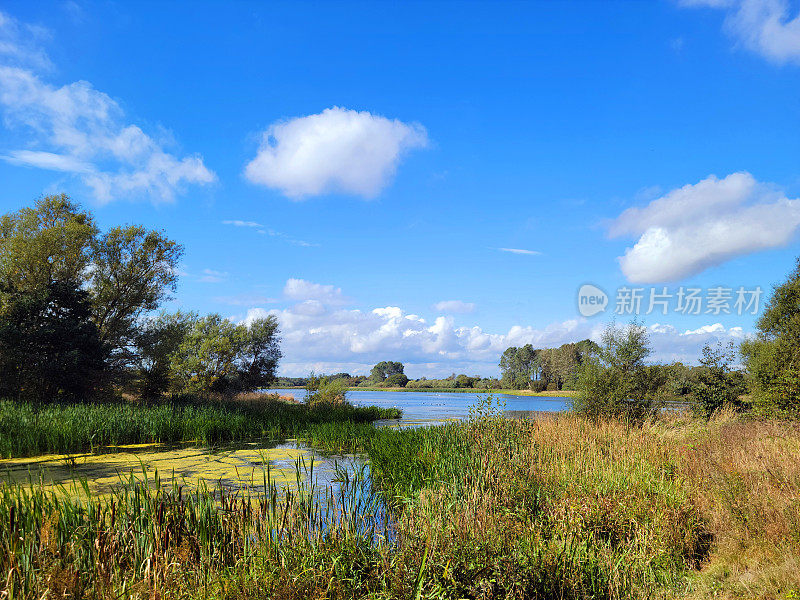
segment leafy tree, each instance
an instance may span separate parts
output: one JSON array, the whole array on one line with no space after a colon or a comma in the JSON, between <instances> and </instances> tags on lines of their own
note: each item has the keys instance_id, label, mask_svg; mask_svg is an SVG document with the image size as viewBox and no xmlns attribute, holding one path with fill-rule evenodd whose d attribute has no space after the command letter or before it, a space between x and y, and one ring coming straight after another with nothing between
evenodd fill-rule
<instances>
[{"instance_id":1,"label":"leafy tree","mask_svg":"<svg viewBox=\"0 0 800 600\"><path fill-rule=\"evenodd\" d=\"M346 395L349 387L343 378L334 378L330 379L324 378L316 378L317 383L311 390L307 389L305 402L312 405L321 403L338 404L346 402ZM313 372L309 380L310 381L315 378Z\"/></svg>"},{"instance_id":2,"label":"leafy tree","mask_svg":"<svg viewBox=\"0 0 800 600\"><path fill-rule=\"evenodd\" d=\"M720 344L715 347L708 345L704 346L697 378L691 387L691 394L694 400L694 406L696 411L704 416L709 417L717 410L725 406L741 408L742 404L739 399L744 390L743 379L740 374L734 371L731 366L735 358L734 346L732 342L727 345Z\"/></svg>"},{"instance_id":3,"label":"leafy tree","mask_svg":"<svg viewBox=\"0 0 800 600\"><path fill-rule=\"evenodd\" d=\"M401 373L394 373L386 378L385 382L384 382L387 387L405 387L409 380L405 374Z\"/></svg>"},{"instance_id":4,"label":"leafy tree","mask_svg":"<svg viewBox=\"0 0 800 600\"><path fill-rule=\"evenodd\" d=\"M63 282L88 290L92 318L107 349L106 366L118 373L135 362L136 337L142 316L158 307L175 288L177 263L182 253L181 247L161 234L136 226L114 227L101 235L90 213L82 210L64 194L40 198L34 205L0 217L0 284L21 292L43 293L52 282Z\"/></svg>"},{"instance_id":5,"label":"leafy tree","mask_svg":"<svg viewBox=\"0 0 800 600\"><path fill-rule=\"evenodd\" d=\"M112 357L116 367L126 366L131 363L140 318L146 313L156 309L175 290L177 278L176 269L183 252L182 247L159 232L149 231L140 226L112 227L93 241L90 285L95 319L102 338L112 350Z\"/></svg>"},{"instance_id":6,"label":"leafy tree","mask_svg":"<svg viewBox=\"0 0 800 600\"><path fill-rule=\"evenodd\" d=\"M156 317L145 321L137 337L137 353L141 395L146 398L158 397L169 390L171 383L171 358L177 352L188 333L193 327L198 318L196 314L177 312L175 313L162 313Z\"/></svg>"},{"instance_id":7,"label":"leafy tree","mask_svg":"<svg viewBox=\"0 0 800 600\"><path fill-rule=\"evenodd\" d=\"M26 290L4 287L0 304L0 395L43 401L64 397L84 399L100 384L105 351L96 326L91 319L90 306L87 293L79 288L77 282L51 281L45 285Z\"/></svg>"},{"instance_id":8,"label":"leafy tree","mask_svg":"<svg viewBox=\"0 0 800 600\"><path fill-rule=\"evenodd\" d=\"M603 335L602 344L596 355L588 358L580 368L578 376L578 388L579 394L573 401L573 408L579 413L592 417L617 417L640 419L655 409L653 389L645 361L651 351L646 328L638 323L634 322L626 327L620 327L613 323L609 324Z\"/></svg>"},{"instance_id":9,"label":"leafy tree","mask_svg":"<svg viewBox=\"0 0 800 600\"><path fill-rule=\"evenodd\" d=\"M383 383L389 376L396 374L404 374L404 367L401 362L383 361L376 364L371 370L369 380L375 383Z\"/></svg>"},{"instance_id":10,"label":"leafy tree","mask_svg":"<svg viewBox=\"0 0 800 600\"><path fill-rule=\"evenodd\" d=\"M240 344L236 359L238 371L238 385L244 390L253 390L265 387L274 380L278 362L281 357L278 321L274 314L267 317L255 320L248 325L240 334Z\"/></svg>"},{"instance_id":11,"label":"leafy tree","mask_svg":"<svg viewBox=\"0 0 800 600\"><path fill-rule=\"evenodd\" d=\"M258 320L248 325L236 325L216 314L194 319L175 351L170 354L170 378L173 391L179 393L235 392L255 389L267 385L274 377L274 372L280 355L277 322L274 316Z\"/></svg>"},{"instance_id":12,"label":"leafy tree","mask_svg":"<svg viewBox=\"0 0 800 600\"><path fill-rule=\"evenodd\" d=\"M85 282L92 259L92 242L98 231L90 214L83 211L64 194L39 198L33 208L27 207L15 213L0 216L0 283L19 292L45 289L51 282L62 281L80 285Z\"/></svg>"},{"instance_id":13,"label":"leafy tree","mask_svg":"<svg viewBox=\"0 0 800 600\"><path fill-rule=\"evenodd\" d=\"M752 390L754 403L760 411L768 413L786 413L800 416L800 259L784 284L776 286L764 312L757 322L758 335L742 343L741 348Z\"/></svg>"}]
</instances>

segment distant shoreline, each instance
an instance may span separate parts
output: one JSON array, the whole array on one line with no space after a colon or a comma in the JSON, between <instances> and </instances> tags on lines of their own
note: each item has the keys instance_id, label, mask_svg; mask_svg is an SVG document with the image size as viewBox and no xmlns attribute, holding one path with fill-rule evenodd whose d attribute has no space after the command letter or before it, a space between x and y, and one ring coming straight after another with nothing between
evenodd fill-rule
<instances>
[{"instance_id":1,"label":"distant shoreline","mask_svg":"<svg viewBox=\"0 0 800 600\"><path fill-rule=\"evenodd\" d=\"M578 392L573 390L552 390L537 392L530 390L498 389L468 388L413 388L395 387L391 388L379 387L350 387L347 391L372 391L395 392L420 392L443 393L468 393L499 394L519 396L542 397L567 397L571 398L577 396ZM304 386L284 386L269 388L272 389L305 390Z\"/></svg>"}]
</instances>

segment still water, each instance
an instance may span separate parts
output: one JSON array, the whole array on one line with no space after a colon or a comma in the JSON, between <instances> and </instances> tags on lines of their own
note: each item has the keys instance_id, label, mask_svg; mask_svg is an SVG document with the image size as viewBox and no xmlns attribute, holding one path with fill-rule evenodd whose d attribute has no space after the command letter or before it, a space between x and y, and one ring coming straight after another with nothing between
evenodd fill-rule
<instances>
[{"instance_id":1,"label":"still water","mask_svg":"<svg viewBox=\"0 0 800 600\"><path fill-rule=\"evenodd\" d=\"M466 393L415 392L366 391L357 390L348 392L347 399L355 405L372 405L389 408L393 407L402 409L404 415L398 420L376 422L377 425L392 425L407 426L434 425L449 421L463 419L469 415L469 408L489 394L472 392ZM526 413L533 414L537 412L562 412L569 408L570 399L566 397L546 397L520 396L492 393L492 397L495 403L500 402L507 414L515 416L522 416ZM268 391L294 397L297 401L304 401L305 389L272 389Z\"/></svg>"},{"instance_id":2,"label":"still water","mask_svg":"<svg viewBox=\"0 0 800 600\"><path fill-rule=\"evenodd\" d=\"M50 489L59 488L74 496L102 496L128 481L132 472L140 481L144 476L153 483L157 472L163 485L171 486L173 478L188 488L203 486L211 489L219 487L263 492L265 471L279 488L292 489L308 485L313 463L313 482L316 489L337 492L343 472L352 473L363 467L363 460L356 456L327 456L297 441L290 440L279 444L230 444L222 447L206 448L186 444L169 446L154 444L143 444L104 449L94 453L53 455L0 460L0 480L23 485L42 485ZM468 417L470 408L488 395L472 393L402 392L360 391L348 392L348 398L353 404L400 408L404 412L401 419L375 422L377 426L416 427L440 424ZM506 414L518 417L544 412L551 413L560 412L569 408L569 398L517 396L502 394L492 394L495 405L499 402ZM275 389L271 391L303 401L306 391L294 389Z\"/></svg>"}]
</instances>

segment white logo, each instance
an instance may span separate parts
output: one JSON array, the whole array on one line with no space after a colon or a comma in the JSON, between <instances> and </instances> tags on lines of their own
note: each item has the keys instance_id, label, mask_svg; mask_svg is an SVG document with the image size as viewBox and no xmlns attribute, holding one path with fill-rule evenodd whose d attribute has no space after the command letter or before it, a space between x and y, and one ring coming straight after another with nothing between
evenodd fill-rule
<instances>
[{"instance_id":1,"label":"white logo","mask_svg":"<svg viewBox=\"0 0 800 600\"><path fill-rule=\"evenodd\" d=\"M604 311L608 305L608 296L603 290L591 284L583 284L578 291L578 309L580 314L585 317L590 317Z\"/></svg>"}]
</instances>

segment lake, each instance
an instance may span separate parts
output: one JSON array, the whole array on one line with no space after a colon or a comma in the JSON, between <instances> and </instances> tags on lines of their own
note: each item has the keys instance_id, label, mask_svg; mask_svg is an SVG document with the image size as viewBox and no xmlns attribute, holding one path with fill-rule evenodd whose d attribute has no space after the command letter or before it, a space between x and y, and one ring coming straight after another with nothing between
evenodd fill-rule
<instances>
[{"instance_id":1,"label":"lake","mask_svg":"<svg viewBox=\"0 0 800 600\"><path fill-rule=\"evenodd\" d=\"M376 425L412 426L440 424L444 422L466 418L469 414L469 409L488 394L473 392L461 393L410 391L403 392L355 390L347 393L348 400L357 405L373 405L383 407L394 407L402 409L404 415L400 420L380 421ZM541 412L562 412L570 408L570 397L546 397L526 396L492 393L493 400L504 403L505 412L511 415ZM301 402L305 396L305 389L270 389L269 391L291 396Z\"/></svg>"}]
</instances>

